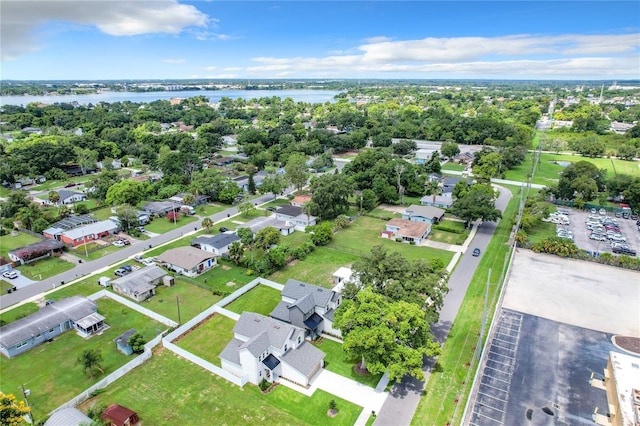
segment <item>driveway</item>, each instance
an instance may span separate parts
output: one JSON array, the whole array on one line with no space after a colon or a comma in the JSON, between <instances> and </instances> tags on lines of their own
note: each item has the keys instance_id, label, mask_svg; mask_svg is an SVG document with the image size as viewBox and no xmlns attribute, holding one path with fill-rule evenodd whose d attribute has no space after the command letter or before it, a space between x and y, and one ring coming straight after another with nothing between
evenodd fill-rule
<instances>
[{"instance_id":1,"label":"driveway","mask_svg":"<svg viewBox=\"0 0 640 426\"><path fill-rule=\"evenodd\" d=\"M3 280L12 285L18 288L18 289L23 288L32 283L37 282L28 278L21 274L22 273L18 270L14 270L18 273L18 277L14 278L15 279L10 279L2 277Z\"/></svg>"}]
</instances>

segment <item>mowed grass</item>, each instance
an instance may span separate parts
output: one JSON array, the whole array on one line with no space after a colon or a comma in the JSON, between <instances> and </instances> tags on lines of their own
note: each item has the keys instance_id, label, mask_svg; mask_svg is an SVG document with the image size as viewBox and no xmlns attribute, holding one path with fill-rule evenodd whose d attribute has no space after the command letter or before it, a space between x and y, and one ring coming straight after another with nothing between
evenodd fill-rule
<instances>
[{"instance_id":1,"label":"mowed grass","mask_svg":"<svg viewBox=\"0 0 640 426\"><path fill-rule=\"evenodd\" d=\"M91 407L99 407L117 403L128 406L135 402L135 409L143 423L150 425L187 424L193 426L252 424L289 425L353 425L362 408L318 389L311 398L280 385L269 394L263 395L256 386L248 384L241 389L164 349L146 363L112 384L101 394L84 403L80 408L85 411ZM328 417L326 413L330 399L335 399L340 411L335 418Z\"/></svg>"},{"instance_id":2,"label":"mowed grass","mask_svg":"<svg viewBox=\"0 0 640 426\"><path fill-rule=\"evenodd\" d=\"M17 269L26 277L33 280L42 280L59 274L75 267L75 265L60 258L56 257L50 257L45 259L40 260L24 265L18 266Z\"/></svg>"},{"instance_id":3,"label":"mowed grass","mask_svg":"<svg viewBox=\"0 0 640 426\"><path fill-rule=\"evenodd\" d=\"M163 217L154 219L154 220L143 227L148 231L159 234L161 234L180 227L198 220L195 216L190 216L180 215L175 224L174 225L174 221Z\"/></svg>"},{"instance_id":4,"label":"mowed grass","mask_svg":"<svg viewBox=\"0 0 640 426\"><path fill-rule=\"evenodd\" d=\"M344 351L341 344L332 340L325 339L320 343L312 343L326 354L325 361L325 368L328 370L368 386L375 388L383 374L375 374L361 375L354 372L354 367L361 359L350 359Z\"/></svg>"},{"instance_id":5,"label":"mowed grass","mask_svg":"<svg viewBox=\"0 0 640 426\"><path fill-rule=\"evenodd\" d=\"M9 234L1 237L2 240L0 244L0 256L8 258L8 252L21 247L34 243L41 241L41 239L32 236L22 232L18 232L16 236Z\"/></svg>"},{"instance_id":6,"label":"mowed grass","mask_svg":"<svg viewBox=\"0 0 640 426\"><path fill-rule=\"evenodd\" d=\"M16 395L22 395L20 386L25 383L31 391L29 401L36 418L42 419L47 413L72 398L91 385L132 359L118 351L113 340L130 328L134 328L140 332L149 340L165 329L163 325L152 320L109 299L101 299L97 301L99 313L106 317L105 322L111 327L99 335L86 340L70 330L55 338L53 342L40 345L25 353L11 359L0 357L0 371L2 371L2 391ZM105 373L93 378L83 373L81 365L77 364L77 359L85 349L99 349L103 357L101 365Z\"/></svg>"},{"instance_id":7,"label":"mowed grass","mask_svg":"<svg viewBox=\"0 0 640 426\"><path fill-rule=\"evenodd\" d=\"M229 304L224 307L233 312L240 314L245 311L260 313L260 314L268 316L274 309L281 299L281 293L276 289L263 285L258 285Z\"/></svg>"},{"instance_id":8,"label":"mowed grass","mask_svg":"<svg viewBox=\"0 0 640 426\"><path fill-rule=\"evenodd\" d=\"M468 236L470 232L469 230L465 229L465 224L462 222L451 220L444 220L439 224L432 227L432 231L429 238L430 240L457 245L462 245ZM458 232L450 232L446 230L449 229L460 231ZM443 228L445 229L438 229Z\"/></svg>"},{"instance_id":9,"label":"mowed grass","mask_svg":"<svg viewBox=\"0 0 640 426\"><path fill-rule=\"evenodd\" d=\"M184 281L181 277L176 277L176 284L171 287L159 286L156 290L156 295L149 299L140 303L140 305L177 322L184 323L191 319L208 308L222 298L219 296L215 296L209 291ZM178 306L180 311L180 318L178 318Z\"/></svg>"},{"instance_id":10,"label":"mowed grass","mask_svg":"<svg viewBox=\"0 0 640 426\"><path fill-rule=\"evenodd\" d=\"M534 228L528 231L528 241L532 243L537 243L545 239L557 236L556 235L556 224L548 222L542 222Z\"/></svg>"},{"instance_id":11,"label":"mowed grass","mask_svg":"<svg viewBox=\"0 0 640 426\"><path fill-rule=\"evenodd\" d=\"M443 170L460 171L464 171L466 167L465 165L448 161L448 162L442 165L441 168Z\"/></svg>"},{"instance_id":12,"label":"mowed grass","mask_svg":"<svg viewBox=\"0 0 640 426\"><path fill-rule=\"evenodd\" d=\"M228 208L230 206L227 206L219 204L208 204L204 205L201 205L196 207L196 214L204 217L206 216L210 216L220 212Z\"/></svg>"},{"instance_id":13,"label":"mowed grass","mask_svg":"<svg viewBox=\"0 0 640 426\"><path fill-rule=\"evenodd\" d=\"M217 366L221 366L219 355L233 337L233 328L237 322L221 314L215 314L182 337L175 343L179 346Z\"/></svg>"},{"instance_id":14,"label":"mowed grass","mask_svg":"<svg viewBox=\"0 0 640 426\"><path fill-rule=\"evenodd\" d=\"M457 404L465 405L473 377L471 369L475 367L475 349L481 325L486 279L491 268L491 274L489 296L490 303L488 307L489 323L494 310L496 293L500 291L497 285L507 256L510 251L508 243L513 220L516 216L519 201L518 194L514 192L493 237L486 250L474 275L448 337L443 346L442 352L436 363L441 367L434 369L426 386L425 391L412 420L412 425L429 425L458 424L464 406L457 407ZM458 408L456 420L452 420L456 408Z\"/></svg>"}]
</instances>

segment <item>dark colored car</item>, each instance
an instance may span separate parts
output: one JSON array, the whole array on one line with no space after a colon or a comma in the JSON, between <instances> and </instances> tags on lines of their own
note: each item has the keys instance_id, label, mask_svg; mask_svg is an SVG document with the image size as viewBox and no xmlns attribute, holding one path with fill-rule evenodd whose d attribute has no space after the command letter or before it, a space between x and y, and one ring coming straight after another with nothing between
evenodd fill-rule
<instances>
[{"instance_id":1,"label":"dark colored car","mask_svg":"<svg viewBox=\"0 0 640 426\"><path fill-rule=\"evenodd\" d=\"M119 268L115 270L114 274L117 276L121 277L127 275L129 272L122 268Z\"/></svg>"},{"instance_id":2,"label":"dark colored car","mask_svg":"<svg viewBox=\"0 0 640 426\"><path fill-rule=\"evenodd\" d=\"M481 252L479 248L475 248L472 253L473 256L476 257L480 256Z\"/></svg>"},{"instance_id":3,"label":"dark colored car","mask_svg":"<svg viewBox=\"0 0 640 426\"><path fill-rule=\"evenodd\" d=\"M120 242L121 240L125 245L129 245L131 244L129 240L125 238L120 238Z\"/></svg>"},{"instance_id":4,"label":"dark colored car","mask_svg":"<svg viewBox=\"0 0 640 426\"><path fill-rule=\"evenodd\" d=\"M129 265L122 265L121 268L122 269L128 272L128 273L132 272L132 267Z\"/></svg>"},{"instance_id":5,"label":"dark colored car","mask_svg":"<svg viewBox=\"0 0 640 426\"><path fill-rule=\"evenodd\" d=\"M276 207L270 206L271 207L267 207L266 210L273 212L274 212L278 209Z\"/></svg>"},{"instance_id":6,"label":"dark colored car","mask_svg":"<svg viewBox=\"0 0 640 426\"><path fill-rule=\"evenodd\" d=\"M76 186L76 183L70 182L69 184L68 182L65 186L65 188L67 188Z\"/></svg>"},{"instance_id":7,"label":"dark colored car","mask_svg":"<svg viewBox=\"0 0 640 426\"><path fill-rule=\"evenodd\" d=\"M626 255L631 256L636 256L636 251L630 248L621 246L617 246L612 248L613 253Z\"/></svg>"},{"instance_id":8,"label":"dark colored car","mask_svg":"<svg viewBox=\"0 0 640 426\"><path fill-rule=\"evenodd\" d=\"M224 233L224 232L228 232L230 230L226 227L220 227L219 230L219 232Z\"/></svg>"}]
</instances>

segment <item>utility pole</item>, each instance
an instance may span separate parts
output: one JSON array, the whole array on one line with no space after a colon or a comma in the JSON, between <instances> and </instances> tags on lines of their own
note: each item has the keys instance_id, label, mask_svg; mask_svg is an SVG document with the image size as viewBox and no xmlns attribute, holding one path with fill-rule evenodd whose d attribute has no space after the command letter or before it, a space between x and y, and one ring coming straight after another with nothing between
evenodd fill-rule
<instances>
[{"instance_id":1,"label":"utility pole","mask_svg":"<svg viewBox=\"0 0 640 426\"><path fill-rule=\"evenodd\" d=\"M30 395L30 390L24 388L24 384L22 384L21 387L25 400L25 402L26 406L30 408L30 407L28 400L28 396ZM35 420L33 415L33 411L30 409L29 414L29 415L31 422L32 425L35 425Z\"/></svg>"},{"instance_id":2,"label":"utility pole","mask_svg":"<svg viewBox=\"0 0 640 426\"><path fill-rule=\"evenodd\" d=\"M176 296L177 311L178 315L178 323L180 326L181 322L180 303L180 301L179 296Z\"/></svg>"}]
</instances>

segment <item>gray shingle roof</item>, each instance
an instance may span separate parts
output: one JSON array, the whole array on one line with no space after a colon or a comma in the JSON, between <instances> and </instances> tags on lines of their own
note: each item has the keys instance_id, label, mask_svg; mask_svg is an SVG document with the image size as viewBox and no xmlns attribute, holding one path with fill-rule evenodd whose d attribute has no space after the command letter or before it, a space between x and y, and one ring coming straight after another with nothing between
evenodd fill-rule
<instances>
[{"instance_id":1,"label":"gray shingle roof","mask_svg":"<svg viewBox=\"0 0 640 426\"><path fill-rule=\"evenodd\" d=\"M235 338L233 338L222 351L219 356L220 358L233 363L237 365L240 365L239 351L238 350L244 343L243 341Z\"/></svg>"},{"instance_id":2,"label":"gray shingle roof","mask_svg":"<svg viewBox=\"0 0 640 426\"><path fill-rule=\"evenodd\" d=\"M118 229L118 225L111 220L104 220L102 221L96 222L68 230L63 233L66 236L71 239L78 239L82 238L86 236L98 234L105 232L112 232Z\"/></svg>"},{"instance_id":3,"label":"gray shingle roof","mask_svg":"<svg viewBox=\"0 0 640 426\"><path fill-rule=\"evenodd\" d=\"M325 357L325 353L315 347L309 343L303 342L296 350L292 350L287 352L280 357L281 361L286 363L307 376L312 373L314 369Z\"/></svg>"},{"instance_id":4,"label":"gray shingle roof","mask_svg":"<svg viewBox=\"0 0 640 426\"><path fill-rule=\"evenodd\" d=\"M430 206L414 205L410 205L406 210L406 214L410 214L410 216L419 216L431 219L435 217L436 218L440 218L445 214L445 210L436 207Z\"/></svg>"},{"instance_id":5,"label":"gray shingle roof","mask_svg":"<svg viewBox=\"0 0 640 426\"><path fill-rule=\"evenodd\" d=\"M126 346L131 336L135 334L138 331L135 329L130 329L124 333L116 338L115 337L114 342L122 346Z\"/></svg>"},{"instance_id":6,"label":"gray shingle roof","mask_svg":"<svg viewBox=\"0 0 640 426\"><path fill-rule=\"evenodd\" d=\"M190 246L180 247L168 250L157 257L162 261L180 267L186 270L191 270L202 262L208 259L212 259L216 257L216 255Z\"/></svg>"},{"instance_id":7,"label":"gray shingle roof","mask_svg":"<svg viewBox=\"0 0 640 426\"><path fill-rule=\"evenodd\" d=\"M292 304L282 301L281 300L278 304L270 314L271 317L281 320L281 321L290 322L289 312L289 308L288 307Z\"/></svg>"},{"instance_id":8,"label":"gray shingle roof","mask_svg":"<svg viewBox=\"0 0 640 426\"><path fill-rule=\"evenodd\" d=\"M30 252L37 250L47 250L51 251L60 249L66 246L65 244L57 240L49 239L45 239L45 240L30 244L26 246L15 249L8 252L9 253L19 257L18 254L21 250L26 250Z\"/></svg>"},{"instance_id":9,"label":"gray shingle roof","mask_svg":"<svg viewBox=\"0 0 640 426\"><path fill-rule=\"evenodd\" d=\"M221 249L241 239L234 233L223 233L213 236L201 236L194 239L190 241L190 245L199 244L206 244L211 246L217 249Z\"/></svg>"},{"instance_id":10,"label":"gray shingle roof","mask_svg":"<svg viewBox=\"0 0 640 426\"><path fill-rule=\"evenodd\" d=\"M86 298L79 296L73 296L69 298L62 299L53 304L48 305L36 312L26 317L19 319L0 328L0 345L8 348L29 338L61 324L68 320L77 321L96 312L97 308L94 302Z\"/></svg>"},{"instance_id":11,"label":"gray shingle roof","mask_svg":"<svg viewBox=\"0 0 640 426\"><path fill-rule=\"evenodd\" d=\"M233 329L234 333L251 338L265 331L269 332L268 333L270 343L275 347L282 347L288 338L294 339L299 334L304 335L304 331L300 328L284 323L275 319L251 312L243 312Z\"/></svg>"},{"instance_id":12,"label":"gray shingle roof","mask_svg":"<svg viewBox=\"0 0 640 426\"><path fill-rule=\"evenodd\" d=\"M287 216L294 217L298 216L302 214L302 208L296 206L286 205L281 207L276 210L276 214L286 215Z\"/></svg>"},{"instance_id":13,"label":"gray shingle roof","mask_svg":"<svg viewBox=\"0 0 640 426\"><path fill-rule=\"evenodd\" d=\"M112 285L116 284L130 289L142 293L151 289L155 288L155 285L150 284L150 282L157 280L167 275L167 272L163 269L157 266L151 265L152 266L147 266L132 272L127 275L112 281Z\"/></svg>"},{"instance_id":14,"label":"gray shingle roof","mask_svg":"<svg viewBox=\"0 0 640 426\"><path fill-rule=\"evenodd\" d=\"M270 344L269 333L265 330L250 339L241 346L240 349L244 348L248 349L250 353L256 357L260 356L263 353L269 348Z\"/></svg>"},{"instance_id":15,"label":"gray shingle roof","mask_svg":"<svg viewBox=\"0 0 640 426\"><path fill-rule=\"evenodd\" d=\"M325 307L330 299L331 297L332 291L327 289L293 279L288 279L282 291L282 296L293 299L298 300L309 294L312 295L316 306Z\"/></svg>"},{"instance_id":16,"label":"gray shingle roof","mask_svg":"<svg viewBox=\"0 0 640 426\"><path fill-rule=\"evenodd\" d=\"M61 201L62 201L75 195L85 195L79 192L67 190L59 190L57 191L58 193Z\"/></svg>"}]
</instances>

